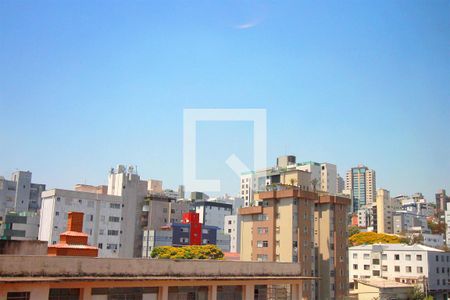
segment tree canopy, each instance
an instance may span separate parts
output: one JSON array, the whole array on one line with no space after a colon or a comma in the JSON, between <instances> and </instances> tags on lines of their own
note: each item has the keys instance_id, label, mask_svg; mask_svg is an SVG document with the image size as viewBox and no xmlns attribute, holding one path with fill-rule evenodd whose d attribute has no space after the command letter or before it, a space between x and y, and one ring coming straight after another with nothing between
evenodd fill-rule
<instances>
[{"instance_id":1,"label":"tree canopy","mask_svg":"<svg viewBox=\"0 0 450 300\"><path fill-rule=\"evenodd\" d=\"M167 259L210 259L219 260L223 259L224 255L220 248L215 245L203 245L201 246L188 246L180 247L164 246L156 247L152 250L151 255L152 258Z\"/></svg>"},{"instance_id":2,"label":"tree canopy","mask_svg":"<svg viewBox=\"0 0 450 300\"><path fill-rule=\"evenodd\" d=\"M349 238L349 243L352 247L353 246L368 244L383 243L390 244L394 244L406 242L402 238L394 235L372 232L361 232L353 235Z\"/></svg>"}]
</instances>

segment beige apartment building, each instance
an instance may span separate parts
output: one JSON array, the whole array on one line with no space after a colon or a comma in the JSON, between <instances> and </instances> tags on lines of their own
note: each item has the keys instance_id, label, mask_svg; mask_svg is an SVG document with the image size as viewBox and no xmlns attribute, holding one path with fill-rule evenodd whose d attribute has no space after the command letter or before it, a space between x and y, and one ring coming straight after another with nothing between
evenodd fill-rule
<instances>
[{"instance_id":1,"label":"beige apartment building","mask_svg":"<svg viewBox=\"0 0 450 300\"><path fill-rule=\"evenodd\" d=\"M255 195L260 205L251 207L242 208L238 211L242 218L241 227L241 260L248 261L291 262L296 262L300 263L301 274L305 276L314 276L314 268L315 255L314 246L314 205L318 195L315 193L294 188L284 190L263 192ZM308 282L301 285L303 299L314 299L314 284Z\"/></svg>"},{"instance_id":2,"label":"beige apartment building","mask_svg":"<svg viewBox=\"0 0 450 300\"><path fill-rule=\"evenodd\" d=\"M316 298L321 300L342 299L348 294L348 242L347 214L350 204L350 199L344 197L325 195L320 195L315 204L314 221L314 244L316 251L316 275L321 279L317 281Z\"/></svg>"},{"instance_id":3,"label":"beige apartment building","mask_svg":"<svg viewBox=\"0 0 450 300\"><path fill-rule=\"evenodd\" d=\"M390 191L383 189L378 189L376 199L376 212L377 216L376 229L378 233L392 234L394 229L393 224L393 218L394 208L391 202L390 195Z\"/></svg>"}]
</instances>

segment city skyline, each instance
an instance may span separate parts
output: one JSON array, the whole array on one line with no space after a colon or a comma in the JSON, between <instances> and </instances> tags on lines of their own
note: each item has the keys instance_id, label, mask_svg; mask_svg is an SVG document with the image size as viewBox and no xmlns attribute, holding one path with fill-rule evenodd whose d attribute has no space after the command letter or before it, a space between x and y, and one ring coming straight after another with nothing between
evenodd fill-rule
<instances>
[{"instance_id":1,"label":"city skyline","mask_svg":"<svg viewBox=\"0 0 450 300\"><path fill-rule=\"evenodd\" d=\"M448 13L450 6L449 2L384 2L375 4L354 2L321 4L309 3L287 3L276 5L268 3L215 3L186 5L176 2L164 7L158 3L112 4L107 7L101 1L88 4L13 2L0 2L0 66L0 123L4 129L0 134L0 175L7 178L14 170L31 170L33 181L46 184L48 188L72 188L76 183L106 184L109 169L119 164L137 165L142 178L162 179L165 187L175 189L182 181L183 108L261 108L267 110L267 166L273 166L278 155L293 154L300 161L330 162L336 165L342 178L350 168L362 163L377 172L377 187L391 190L391 196L421 192L433 203L435 191L442 188L450 190L450 137L447 129L450 118L448 40L450 34ZM251 123L199 124L198 175L203 178L221 178L224 183L223 193L238 194L239 178L223 162L234 152L251 167Z\"/></svg>"}]
</instances>

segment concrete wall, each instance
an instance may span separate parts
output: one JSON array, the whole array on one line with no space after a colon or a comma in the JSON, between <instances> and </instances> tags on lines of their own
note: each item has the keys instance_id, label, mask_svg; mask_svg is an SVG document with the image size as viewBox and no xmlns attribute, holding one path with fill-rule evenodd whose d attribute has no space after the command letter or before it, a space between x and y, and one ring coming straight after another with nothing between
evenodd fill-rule
<instances>
[{"instance_id":1,"label":"concrete wall","mask_svg":"<svg viewBox=\"0 0 450 300\"><path fill-rule=\"evenodd\" d=\"M251 262L191 260L133 259L90 258L80 257L60 257L38 256L13 256L5 255L0 257L0 276L37 276L45 274L47 276L153 276L269 276L274 277L281 276L301 276L299 264L293 263Z\"/></svg>"},{"instance_id":2,"label":"concrete wall","mask_svg":"<svg viewBox=\"0 0 450 300\"><path fill-rule=\"evenodd\" d=\"M0 240L0 254L3 255L47 255L47 242L43 241L26 241L4 240Z\"/></svg>"}]
</instances>

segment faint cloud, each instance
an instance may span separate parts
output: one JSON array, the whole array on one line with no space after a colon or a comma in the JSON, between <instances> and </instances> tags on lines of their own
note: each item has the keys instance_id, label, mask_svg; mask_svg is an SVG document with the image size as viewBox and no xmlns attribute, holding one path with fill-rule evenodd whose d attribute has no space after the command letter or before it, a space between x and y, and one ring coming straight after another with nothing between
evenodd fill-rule
<instances>
[{"instance_id":1,"label":"faint cloud","mask_svg":"<svg viewBox=\"0 0 450 300\"><path fill-rule=\"evenodd\" d=\"M251 21L246 23L240 24L234 27L236 29L242 30L245 29L249 29L254 27L261 23L261 21L259 20L254 20L256 21Z\"/></svg>"}]
</instances>

